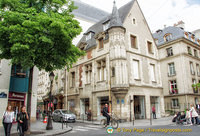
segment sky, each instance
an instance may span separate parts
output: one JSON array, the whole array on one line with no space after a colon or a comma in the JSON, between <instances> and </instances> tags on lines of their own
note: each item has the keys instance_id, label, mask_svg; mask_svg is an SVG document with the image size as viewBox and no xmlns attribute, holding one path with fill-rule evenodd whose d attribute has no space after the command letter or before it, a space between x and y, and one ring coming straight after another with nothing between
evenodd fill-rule
<instances>
[{"instance_id":1,"label":"sky","mask_svg":"<svg viewBox=\"0 0 200 136\"><path fill-rule=\"evenodd\" d=\"M191 32L195 30L200 29L200 0L137 0L143 12L149 26L152 32L154 32L159 29L163 29L165 24L167 26L172 26L176 23L181 20L186 23L185 24L185 30ZM113 2L113 0L80 0L100 9L104 10L110 13L112 12ZM119 8L131 0L116 0L117 7Z\"/></svg>"}]
</instances>

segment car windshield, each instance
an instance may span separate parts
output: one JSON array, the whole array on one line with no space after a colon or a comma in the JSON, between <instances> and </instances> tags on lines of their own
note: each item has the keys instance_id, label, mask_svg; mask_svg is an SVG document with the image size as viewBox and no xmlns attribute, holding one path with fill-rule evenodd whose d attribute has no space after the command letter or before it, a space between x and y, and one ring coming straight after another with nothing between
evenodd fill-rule
<instances>
[{"instance_id":1,"label":"car windshield","mask_svg":"<svg viewBox=\"0 0 200 136\"><path fill-rule=\"evenodd\" d=\"M62 110L62 113L67 114L72 114L72 112L68 110Z\"/></svg>"}]
</instances>

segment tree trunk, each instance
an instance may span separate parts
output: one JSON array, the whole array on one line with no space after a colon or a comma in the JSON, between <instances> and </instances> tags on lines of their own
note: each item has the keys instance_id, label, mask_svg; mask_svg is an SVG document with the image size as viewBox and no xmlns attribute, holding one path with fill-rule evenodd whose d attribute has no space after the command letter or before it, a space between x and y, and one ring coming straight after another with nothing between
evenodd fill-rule
<instances>
[{"instance_id":1,"label":"tree trunk","mask_svg":"<svg viewBox=\"0 0 200 136\"><path fill-rule=\"evenodd\" d=\"M33 66L31 69L30 67L29 80L28 94L27 107L27 111L29 115L28 127L27 134L30 134L31 120L31 105L32 91L32 87L33 73Z\"/></svg>"}]
</instances>

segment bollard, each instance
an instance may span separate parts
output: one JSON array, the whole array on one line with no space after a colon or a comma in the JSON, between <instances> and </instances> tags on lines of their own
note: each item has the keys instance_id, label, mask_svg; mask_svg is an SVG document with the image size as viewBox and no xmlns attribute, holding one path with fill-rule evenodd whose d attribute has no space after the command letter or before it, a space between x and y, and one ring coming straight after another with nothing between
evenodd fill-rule
<instances>
[{"instance_id":1,"label":"bollard","mask_svg":"<svg viewBox=\"0 0 200 136\"><path fill-rule=\"evenodd\" d=\"M62 130L63 128L63 117L62 119Z\"/></svg>"},{"instance_id":2,"label":"bollard","mask_svg":"<svg viewBox=\"0 0 200 136\"><path fill-rule=\"evenodd\" d=\"M150 125L152 125L152 113L150 111Z\"/></svg>"}]
</instances>

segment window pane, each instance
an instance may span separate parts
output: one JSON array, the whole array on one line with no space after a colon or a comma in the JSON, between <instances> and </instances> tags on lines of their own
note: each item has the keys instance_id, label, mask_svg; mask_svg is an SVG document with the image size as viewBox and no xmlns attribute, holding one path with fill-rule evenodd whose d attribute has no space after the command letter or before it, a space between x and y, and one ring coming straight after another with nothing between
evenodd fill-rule
<instances>
[{"instance_id":1,"label":"window pane","mask_svg":"<svg viewBox=\"0 0 200 136\"><path fill-rule=\"evenodd\" d=\"M134 60L133 63L133 75L135 79L139 79L139 61Z\"/></svg>"}]
</instances>

